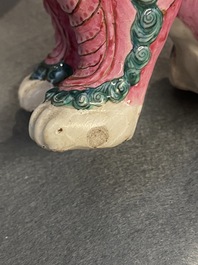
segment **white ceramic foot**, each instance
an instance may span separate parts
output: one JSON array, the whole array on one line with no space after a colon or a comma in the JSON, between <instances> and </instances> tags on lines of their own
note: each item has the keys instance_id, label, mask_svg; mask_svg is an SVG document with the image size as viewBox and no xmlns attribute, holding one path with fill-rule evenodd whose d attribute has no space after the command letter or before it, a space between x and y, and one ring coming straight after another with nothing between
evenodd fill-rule
<instances>
[{"instance_id":1,"label":"white ceramic foot","mask_svg":"<svg viewBox=\"0 0 198 265\"><path fill-rule=\"evenodd\" d=\"M100 107L96 107L90 110L77 110L71 107L56 107L47 102L42 104L34 111L30 120L29 131L31 138L40 146L47 149L60 152L73 149L105 148L113 147L129 139L133 136L142 106L132 106L123 101L123 102L117 104L109 102Z\"/></svg>"},{"instance_id":2,"label":"white ceramic foot","mask_svg":"<svg viewBox=\"0 0 198 265\"><path fill-rule=\"evenodd\" d=\"M194 91L192 92L198 93L198 42L191 30L179 19L177 18L174 23L171 30L170 35L174 43L175 47L175 54L173 53L171 57L171 62L170 81L172 85L180 89L185 90Z\"/></svg>"},{"instance_id":3,"label":"white ceramic foot","mask_svg":"<svg viewBox=\"0 0 198 265\"><path fill-rule=\"evenodd\" d=\"M47 81L35 80L30 80L29 77L31 76L27 76L23 81L20 86L19 88L18 95L21 108L25 109L27 111L33 111L37 107L43 102L45 97L45 93L51 88L54 86L53 85Z\"/></svg>"}]
</instances>

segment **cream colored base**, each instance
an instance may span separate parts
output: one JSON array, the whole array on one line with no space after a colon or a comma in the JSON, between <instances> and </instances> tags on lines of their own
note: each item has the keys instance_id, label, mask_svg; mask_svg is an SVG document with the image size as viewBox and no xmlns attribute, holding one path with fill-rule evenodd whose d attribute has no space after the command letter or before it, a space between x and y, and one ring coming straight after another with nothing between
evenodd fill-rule
<instances>
[{"instance_id":1,"label":"cream colored base","mask_svg":"<svg viewBox=\"0 0 198 265\"><path fill-rule=\"evenodd\" d=\"M181 20L177 18L174 23L171 30L170 35L174 43L176 50L176 57L172 57L171 60L170 83L171 81L172 85L183 90L189 90L198 93L198 42L191 31Z\"/></svg>"},{"instance_id":2,"label":"cream colored base","mask_svg":"<svg viewBox=\"0 0 198 265\"><path fill-rule=\"evenodd\" d=\"M48 102L41 105L34 111L31 117L29 127L29 132L32 139L36 141L36 143L44 148L55 151L64 151L74 149L103 148L113 147L129 139L133 136L142 106L131 106L124 102L117 104L108 102L101 107L96 107L90 110L77 110L71 107L55 107Z\"/></svg>"},{"instance_id":3,"label":"cream colored base","mask_svg":"<svg viewBox=\"0 0 198 265\"><path fill-rule=\"evenodd\" d=\"M21 108L31 112L32 111L43 102L45 97L45 93L51 88L53 87L53 85L47 81L34 80L30 80L28 75L23 81L20 86L19 88L18 95Z\"/></svg>"}]
</instances>

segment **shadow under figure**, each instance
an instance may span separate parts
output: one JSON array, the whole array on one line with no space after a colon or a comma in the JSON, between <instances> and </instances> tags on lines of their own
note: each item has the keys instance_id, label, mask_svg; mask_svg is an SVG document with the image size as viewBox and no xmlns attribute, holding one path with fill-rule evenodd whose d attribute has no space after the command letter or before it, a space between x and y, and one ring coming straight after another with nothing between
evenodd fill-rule
<instances>
[{"instance_id":1,"label":"shadow under figure","mask_svg":"<svg viewBox=\"0 0 198 265\"><path fill-rule=\"evenodd\" d=\"M195 69L186 65L190 57L196 64L197 36L198 20L194 12L198 6L198 0L194 0L190 5L186 1L176 0L108 0L44 0L44 5L47 11L51 16L55 31L56 45L52 52L40 63L35 71L22 82L19 91L19 98L21 107L29 111L34 110L30 120L29 131L31 138L44 148L55 151L64 151L72 149L97 148L113 147L129 139L133 136L142 107L147 87L157 59L162 49L175 18L178 15L171 34L175 47L171 56L171 82L179 88L198 92ZM194 18L188 16L189 12L193 13Z\"/></svg>"},{"instance_id":2,"label":"shadow under figure","mask_svg":"<svg viewBox=\"0 0 198 265\"><path fill-rule=\"evenodd\" d=\"M0 2L0 17L4 16L5 14L15 7L16 4L18 4L19 0L12 1L2 0Z\"/></svg>"}]
</instances>

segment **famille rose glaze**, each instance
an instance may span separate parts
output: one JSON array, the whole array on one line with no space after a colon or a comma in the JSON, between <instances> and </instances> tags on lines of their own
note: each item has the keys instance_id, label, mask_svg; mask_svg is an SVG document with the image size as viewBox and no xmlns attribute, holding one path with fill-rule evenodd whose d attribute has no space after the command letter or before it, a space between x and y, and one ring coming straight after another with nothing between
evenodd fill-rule
<instances>
[{"instance_id":1,"label":"famille rose glaze","mask_svg":"<svg viewBox=\"0 0 198 265\"><path fill-rule=\"evenodd\" d=\"M21 107L29 111L34 111L30 120L29 130L31 138L44 148L55 151L64 151L72 149L104 148L116 146L132 137L139 117L150 78L157 59L167 38L169 31L174 43L174 47L171 56L171 70L170 79L173 85L181 89L198 92L197 72L198 56L198 18L197 14L198 8L198 0L109 0L43 0L45 8L51 17L55 32L56 45L54 49L22 83L19 89L19 98Z\"/></svg>"}]
</instances>

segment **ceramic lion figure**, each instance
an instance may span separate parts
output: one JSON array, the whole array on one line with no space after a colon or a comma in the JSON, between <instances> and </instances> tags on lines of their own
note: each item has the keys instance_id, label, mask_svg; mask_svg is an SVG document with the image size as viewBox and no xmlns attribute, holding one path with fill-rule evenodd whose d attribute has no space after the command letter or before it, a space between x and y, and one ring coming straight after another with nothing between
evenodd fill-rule
<instances>
[{"instance_id":1,"label":"ceramic lion figure","mask_svg":"<svg viewBox=\"0 0 198 265\"><path fill-rule=\"evenodd\" d=\"M155 64L170 31L174 46L171 56L171 69L170 80L173 85L180 89L198 92L197 72L198 56L198 18L197 14L198 6L198 0L107 0L43 0L44 6L50 16L54 27L56 44L54 48L29 76L24 79L19 89L19 98L21 107L28 111L33 111L30 121L29 128L30 137L39 145L49 150L58 151L64 151L72 149L81 149L114 147L129 139L133 136L141 111L149 81Z\"/></svg>"}]
</instances>

